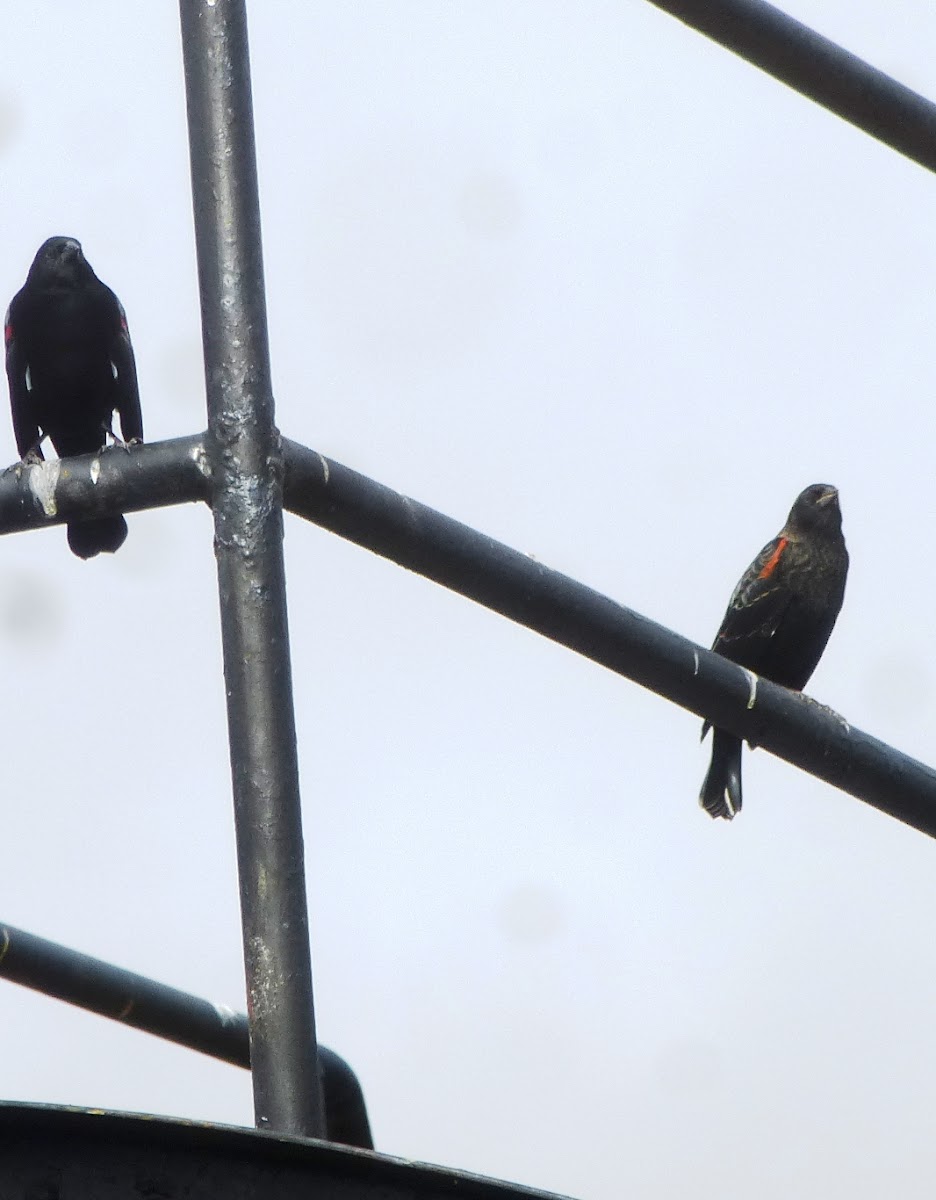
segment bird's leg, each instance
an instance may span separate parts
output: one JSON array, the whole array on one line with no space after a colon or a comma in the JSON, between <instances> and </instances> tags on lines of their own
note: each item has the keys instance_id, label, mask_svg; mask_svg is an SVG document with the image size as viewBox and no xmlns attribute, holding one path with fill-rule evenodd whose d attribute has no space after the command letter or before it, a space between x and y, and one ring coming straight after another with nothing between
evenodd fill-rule
<instances>
[{"instance_id":1,"label":"bird's leg","mask_svg":"<svg viewBox=\"0 0 936 1200\"><path fill-rule=\"evenodd\" d=\"M38 439L26 452L20 459L16 461L6 468L0 473L5 474L11 471L17 472L22 470L24 466L38 465L44 462L44 456L41 449L41 445L46 435L41 435Z\"/></svg>"},{"instance_id":2,"label":"bird's leg","mask_svg":"<svg viewBox=\"0 0 936 1200\"><path fill-rule=\"evenodd\" d=\"M37 439L21 458L21 465L35 465L44 461L44 456L41 447L47 435L40 431Z\"/></svg>"},{"instance_id":3,"label":"bird's leg","mask_svg":"<svg viewBox=\"0 0 936 1200\"><path fill-rule=\"evenodd\" d=\"M117 448L122 449L129 453L132 446L142 444L142 439L134 437L125 442L113 432L113 416L108 421L105 432L105 442L101 449L107 449L106 435L109 435L112 440L112 444L111 448Z\"/></svg>"}]
</instances>

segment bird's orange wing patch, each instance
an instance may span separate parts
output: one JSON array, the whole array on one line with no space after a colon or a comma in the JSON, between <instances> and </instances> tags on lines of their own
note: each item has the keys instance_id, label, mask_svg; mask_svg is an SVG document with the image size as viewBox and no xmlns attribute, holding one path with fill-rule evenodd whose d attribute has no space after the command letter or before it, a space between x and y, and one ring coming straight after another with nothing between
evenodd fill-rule
<instances>
[{"instance_id":1,"label":"bird's orange wing patch","mask_svg":"<svg viewBox=\"0 0 936 1200\"><path fill-rule=\"evenodd\" d=\"M788 543L788 538L780 538L777 546L759 573L758 579L767 579L773 574Z\"/></svg>"}]
</instances>

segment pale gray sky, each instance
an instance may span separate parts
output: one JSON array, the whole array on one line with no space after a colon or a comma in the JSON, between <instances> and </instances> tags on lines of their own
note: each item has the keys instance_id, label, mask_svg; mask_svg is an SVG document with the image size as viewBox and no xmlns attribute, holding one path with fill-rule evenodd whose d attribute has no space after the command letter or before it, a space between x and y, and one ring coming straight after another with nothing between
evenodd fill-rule
<instances>
[{"instance_id":1,"label":"pale gray sky","mask_svg":"<svg viewBox=\"0 0 936 1200\"><path fill-rule=\"evenodd\" d=\"M293 437L495 536L707 645L737 577L808 482L839 485L852 567L843 615L810 690L862 728L932 761L936 715L932 533L936 306L933 177L640 1L266 4L252 5L251 28L274 375L281 428ZM762 752L745 756L745 809L733 826L709 821L695 802L707 761L696 719L606 671L292 517L286 536L319 1034L359 1071L379 1148L600 1200L623 1197L930 1197L935 1166L936 845ZM60 530L4 539L0 577L4 824L2 919L218 1001L244 1005L210 515L192 508L131 516L129 541L114 559L78 562ZM193 432L205 424L179 36L175 6L98 0L94 5L5 5L0 100L0 301L13 295L45 236L73 234L129 312L149 440ZM251 1123L248 1075L1 983L2 1096ZM936 8L926 0L795 0L789 11L918 90L935 96ZM1 418L0 457L15 458L12 430Z\"/></svg>"}]
</instances>

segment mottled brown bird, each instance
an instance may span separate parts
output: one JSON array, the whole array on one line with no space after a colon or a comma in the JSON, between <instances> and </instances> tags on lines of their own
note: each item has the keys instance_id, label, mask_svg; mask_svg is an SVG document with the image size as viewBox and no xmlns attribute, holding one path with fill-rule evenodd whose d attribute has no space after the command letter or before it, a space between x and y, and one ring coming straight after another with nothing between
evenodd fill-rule
<instances>
[{"instance_id":1,"label":"mottled brown bird","mask_svg":"<svg viewBox=\"0 0 936 1200\"><path fill-rule=\"evenodd\" d=\"M843 534L837 488L826 484L813 484L798 496L780 533L763 548L739 581L711 649L773 682L795 690L803 690L822 655L842 605L849 561ZM714 728L711 763L700 793L700 805L713 817L732 819L742 808L741 765L742 739L726 731ZM703 739L710 724L703 724Z\"/></svg>"}]
</instances>

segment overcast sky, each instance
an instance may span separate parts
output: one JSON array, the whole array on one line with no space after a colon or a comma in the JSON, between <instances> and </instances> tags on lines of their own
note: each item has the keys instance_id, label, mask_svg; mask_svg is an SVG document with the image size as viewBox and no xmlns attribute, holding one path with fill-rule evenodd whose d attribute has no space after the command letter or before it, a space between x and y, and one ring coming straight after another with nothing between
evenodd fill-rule
<instances>
[{"instance_id":1,"label":"overcast sky","mask_svg":"<svg viewBox=\"0 0 936 1200\"><path fill-rule=\"evenodd\" d=\"M809 482L838 485L852 565L843 613L809 691L860 727L925 760L936 758L934 602L935 182L930 175L639 0L254 3L251 34L277 421L288 435L526 552L707 645L737 578ZM745 754L745 810L733 824L713 823L696 805L707 757L696 718L585 660L290 516L286 548L319 1034L359 1072L379 1148L598 1200L641 1197L931 1197L936 1164L936 845L762 752ZM236 1008L244 995L211 521L204 507L132 515L128 542L114 558L77 561L59 529L4 539L0 572L0 667L3 684L3 920ZM19 287L41 240L71 234L125 304L138 359L147 441L191 433L205 425L180 41L174 5L110 0L47 7L5 2L0 83L0 307ZM248 1074L2 983L2 1097L252 1123ZM928 0L790 0L793 14L921 92L935 96L936 7ZM16 458L11 426L3 419L0 458Z\"/></svg>"}]
</instances>

